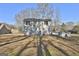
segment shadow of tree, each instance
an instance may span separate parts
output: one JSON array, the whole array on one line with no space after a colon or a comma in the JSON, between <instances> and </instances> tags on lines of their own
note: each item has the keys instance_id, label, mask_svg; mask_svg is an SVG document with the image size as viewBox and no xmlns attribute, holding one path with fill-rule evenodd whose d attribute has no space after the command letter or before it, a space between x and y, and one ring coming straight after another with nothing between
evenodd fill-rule
<instances>
[{"instance_id":1,"label":"shadow of tree","mask_svg":"<svg viewBox=\"0 0 79 59\"><path fill-rule=\"evenodd\" d=\"M39 38L37 41L37 56L43 56L42 45L41 47L42 44L42 40L41 42L42 38L41 36L37 37Z\"/></svg>"},{"instance_id":2,"label":"shadow of tree","mask_svg":"<svg viewBox=\"0 0 79 59\"><path fill-rule=\"evenodd\" d=\"M44 49L46 56L51 56L51 55L48 49L47 50L47 45L44 44L42 39L43 37L44 36L40 36L37 43L38 44L37 47L37 55L40 56L44 56L43 51L42 50L44 46Z\"/></svg>"},{"instance_id":3,"label":"shadow of tree","mask_svg":"<svg viewBox=\"0 0 79 59\"><path fill-rule=\"evenodd\" d=\"M47 45L46 45L43 43L42 42L45 52L46 56L51 56L51 55L48 49L47 50Z\"/></svg>"},{"instance_id":4,"label":"shadow of tree","mask_svg":"<svg viewBox=\"0 0 79 59\"><path fill-rule=\"evenodd\" d=\"M10 42L7 42L3 44L0 44L0 47L5 45L13 43L24 40L30 36L26 36L28 37L25 37L21 39Z\"/></svg>"},{"instance_id":5,"label":"shadow of tree","mask_svg":"<svg viewBox=\"0 0 79 59\"><path fill-rule=\"evenodd\" d=\"M19 56L27 47L33 40L29 42L17 53L16 56Z\"/></svg>"},{"instance_id":6,"label":"shadow of tree","mask_svg":"<svg viewBox=\"0 0 79 59\"><path fill-rule=\"evenodd\" d=\"M53 47L54 47L63 53L64 55L69 56L69 54L64 50L60 48L52 43L50 42L52 41L48 41L49 44Z\"/></svg>"}]
</instances>

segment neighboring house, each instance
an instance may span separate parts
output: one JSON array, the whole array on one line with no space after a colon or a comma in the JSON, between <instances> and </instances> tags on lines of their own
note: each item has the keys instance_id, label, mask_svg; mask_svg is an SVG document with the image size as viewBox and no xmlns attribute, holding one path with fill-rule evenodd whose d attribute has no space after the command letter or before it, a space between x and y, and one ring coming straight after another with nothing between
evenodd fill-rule
<instances>
[{"instance_id":1,"label":"neighboring house","mask_svg":"<svg viewBox=\"0 0 79 59\"><path fill-rule=\"evenodd\" d=\"M24 19L23 24L24 22L24 33L27 35L38 34L42 35L45 34L51 34L51 19L39 19L31 18L27 18L29 19Z\"/></svg>"},{"instance_id":2,"label":"neighboring house","mask_svg":"<svg viewBox=\"0 0 79 59\"><path fill-rule=\"evenodd\" d=\"M77 34L79 32L75 30L69 30L66 32L70 32L72 34Z\"/></svg>"},{"instance_id":3,"label":"neighboring house","mask_svg":"<svg viewBox=\"0 0 79 59\"><path fill-rule=\"evenodd\" d=\"M11 28L9 28L6 24L0 23L0 34L7 34L11 33Z\"/></svg>"}]
</instances>

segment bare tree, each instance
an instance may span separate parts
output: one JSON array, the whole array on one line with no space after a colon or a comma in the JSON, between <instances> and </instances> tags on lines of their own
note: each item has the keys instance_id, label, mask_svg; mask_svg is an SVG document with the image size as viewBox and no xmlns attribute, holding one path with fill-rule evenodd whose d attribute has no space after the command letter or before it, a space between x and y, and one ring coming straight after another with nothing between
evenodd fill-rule
<instances>
[{"instance_id":1,"label":"bare tree","mask_svg":"<svg viewBox=\"0 0 79 59\"><path fill-rule=\"evenodd\" d=\"M43 18L41 19L46 18L51 19L53 16L53 10L54 9L50 8L50 4L46 3L40 3L39 5L38 3L38 8L40 16L40 18Z\"/></svg>"},{"instance_id":2,"label":"bare tree","mask_svg":"<svg viewBox=\"0 0 79 59\"><path fill-rule=\"evenodd\" d=\"M59 20L58 16L60 16L56 13L58 12L55 12L53 8L51 8L51 5L47 3L39 3L41 4L37 4L38 8L32 9L32 8L24 10L23 10L19 13L18 14L17 16L16 14L16 18L18 27L24 28L23 27L23 20L27 18L31 18L44 19L52 19L52 20L54 23L57 29L59 27L57 27L59 24Z\"/></svg>"},{"instance_id":3,"label":"bare tree","mask_svg":"<svg viewBox=\"0 0 79 59\"><path fill-rule=\"evenodd\" d=\"M54 7L53 17L53 21L54 25L53 23L54 31L60 31L61 29L61 25L60 27L61 22L60 19L59 10L55 8Z\"/></svg>"}]
</instances>

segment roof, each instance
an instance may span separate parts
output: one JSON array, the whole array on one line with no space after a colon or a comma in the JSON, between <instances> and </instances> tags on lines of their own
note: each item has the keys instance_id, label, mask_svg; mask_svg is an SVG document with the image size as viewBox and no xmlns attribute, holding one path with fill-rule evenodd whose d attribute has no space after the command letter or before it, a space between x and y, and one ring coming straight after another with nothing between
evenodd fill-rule
<instances>
[{"instance_id":1,"label":"roof","mask_svg":"<svg viewBox=\"0 0 79 59\"><path fill-rule=\"evenodd\" d=\"M31 18L24 19L24 23L26 21L51 21L51 19L40 19L32 18Z\"/></svg>"},{"instance_id":2,"label":"roof","mask_svg":"<svg viewBox=\"0 0 79 59\"><path fill-rule=\"evenodd\" d=\"M0 24L0 30L5 26L6 29L10 30L10 26L9 28L8 26L4 24Z\"/></svg>"}]
</instances>

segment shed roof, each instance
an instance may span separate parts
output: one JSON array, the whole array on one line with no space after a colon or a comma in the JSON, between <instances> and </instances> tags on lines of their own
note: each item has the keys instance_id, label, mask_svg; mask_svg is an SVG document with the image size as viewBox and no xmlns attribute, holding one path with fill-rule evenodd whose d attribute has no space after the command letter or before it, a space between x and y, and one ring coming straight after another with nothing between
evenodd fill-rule
<instances>
[{"instance_id":1,"label":"shed roof","mask_svg":"<svg viewBox=\"0 0 79 59\"><path fill-rule=\"evenodd\" d=\"M10 30L12 29L8 26L4 24L0 24L0 30L4 27L9 30Z\"/></svg>"}]
</instances>

